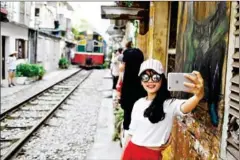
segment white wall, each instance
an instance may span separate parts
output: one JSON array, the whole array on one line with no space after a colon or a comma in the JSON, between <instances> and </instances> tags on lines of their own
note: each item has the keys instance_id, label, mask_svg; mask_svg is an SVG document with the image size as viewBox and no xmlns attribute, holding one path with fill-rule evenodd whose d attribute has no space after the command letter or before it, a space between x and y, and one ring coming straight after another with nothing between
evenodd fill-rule
<instances>
[{"instance_id":1,"label":"white wall","mask_svg":"<svg viewBox=\"0 0 240 160\"><path fill-rule=\"evenodd\" d=\"M56 18L57 8L52 5L47 5L47 3L39 2L33 2L32 7L31 14L31 18L34 19L32 23L31 22L31 26L35 25L35 23L40 26L37 27L44 28L54 28L54 21ZM40 12L39 17L35 17L35 8L39 8L40 10ZM55 2L52 2L49 4L53 3Z\"/></svg>"},{"instance_id":2,"label":"white wall","mask_svg":"<svg viewBox=\"0 0 240 160\"><path fill-rule=\"evenodd\" d=\"M34 28L35 28L35 9L36 5L34 4L37 2L32 2L31 6L31 10L30 19L29 27Z\"/></svg>"},{"instance_id":3,"label":"white wall","mask_svg":"<svg viewBox=\"0 0 240 160\"><path fill-rule=\"evenodd\" d=\"M38 38L37 58L37 62L43 65L45 68L47 72L53 71L57 69L58 69L58 62L61 56L60 47L61 41L62 40L49 37L42 35L41 34Z\"/></svg>"},{"instance_id":4,"label":"white wall","mask_svg":"<svg viewBox=\"0 0 240 160\"><path fill-rule=\"evenodd\" d=\"M28 29L26 28L21 27L13 24L7 23L5 23L1 22L1 35L7 36L11 36L12 37L21 39L28 40Z\"/></svg>"},{"instance_id":5,"label":"white wall","mask_svg":"<svg viewBox=\"0 0 240 160\"><path fill-rule=\"evenodd\" d=\"M15 25L9 23L5 23L1 22L1 36L6 36L5 49L5 55L6 59L9 55L9 54L16 50L15 45L16 47L16 39L24 39L26 42L28 39L28 29ZM9 65L5 64L5 69L6 67L5 74L7 77L7 70L8 66ZM27 41L25 44L25 47L27 47ZM27 50L25 52L27 55Z\"/></svg>"},{"instance_id":6,"label":"white wall","mask_svg":"<svg viewBox=\"0 0 240 160\"><path fill-rule=\"evenodd\" d=\"M56 10L52 7L48 7L44 5L42 7L41 5L40 12L40 23L41 21L40 26L42 28L54 28L54 23Z\"/></svg>"},{"instance_id":7,"label":"white wall","mask_svg":"<svg viewBox=\"0 0 240 160\"><path fill-rule=\"evenodd\" d=\"M65 14L66 10L67 12L67 7L64 3L66 2L58 2L57 10L58 8L58 14Z\"/></svg>"},{"instance_id":8,"label":"white wall","mask_svg":"<svg viewBox=\"0 0 240 160\"><path fill-rule=\"evenodd\" d=\"M17 2L5 2L7 3L8 17L9 21L13 21L18 23L25 24L27 26L29 26L29 22L31 13L31 2L19 2L15 1ZM20 12L21 4L25 5L24 6L24 10L21 14Z\"/></svg>"},{"instance_id":9,"label":"white wall","mask_svg":"<svg viewBox=\"0 0 240 160\"><path fill-rule=\"evenodd\" d=\"M28 30L29 29L25 28L8 23L2 23L1 21L1 35L4 36L8 37L6 41L6 56L7 56L11 53L9 52L15 51L15 40L17 39L21 39L28 40Z\"/></svg>"},{"instance_id":10,"label":"white wall","mask_svg":"<svg viewBox=\"0 0 240 160\"><path fill-rule=\"evenodd\" d=\"M19 39L24 39L26 42L28 39L28 30L29 29L25 28L8 23L2 23L1 21L1 34L2 36L6 36L7 37L6 40L6 48L5 53L6 51L6 56L8 56L11 52L16 50L15 47L15 43L16 41L14 40Z\"/></svg>"},{"instance_id":11,"label":"white wall","mask_svg":"<svg viewBox=\"0 0 240 160\"><path fill-rule=\"evenodd\" d=\"M11 21L14 21L19 23L20 17L20 13L19 15L20 11L20 2L10 2L8 3L12 3L12 8L13 6L12 11L12 17Z\"/></svg>"},{"instance_id":12,"label":"white wall","mask_svg":"<svg viewBox=\"0 0 240 160\"><path fill-rule=\"evenodd\" d=\"M65 50L64 49L65 45L65 41L61 40L60 43L59 48L58 46L59 50L60 56L63 55L65 55Z\"/></svg>"}]
</instances>

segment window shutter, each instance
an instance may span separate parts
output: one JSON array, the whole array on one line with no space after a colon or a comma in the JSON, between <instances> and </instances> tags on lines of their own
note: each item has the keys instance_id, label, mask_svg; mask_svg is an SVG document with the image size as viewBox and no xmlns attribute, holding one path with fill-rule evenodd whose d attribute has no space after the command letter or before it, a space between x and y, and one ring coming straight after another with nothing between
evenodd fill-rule
<instances>
[{"instance_id":1,"label":"window shutter","mask_svg":"<svg viewBox=\"0 0 240 160\"><path fill-rule=\"evenodd\" d=\"M234 33L234 51L233 53L229 53L229 56L232 56L233 61L232 66L232 76L231 80L230 93L229 97L230 101L228 102L229 108L229 113L228 118L229 122L228 124L227 143L227 159L235 159L240 160L240 146L239 139L240 133L239 135L240 125L240 101L239 103L240 96L239 89L240 91L239 78L240 80L239 69L240 64L239 57L240 53L239 52L239 37L240 39L239 32L239 22L240 24L239 17L239 1L237 2L231 2L236 4L235 7L235 16L234 16L236 21L234 24L235 28Z\"/></svg>"}]
</instances>

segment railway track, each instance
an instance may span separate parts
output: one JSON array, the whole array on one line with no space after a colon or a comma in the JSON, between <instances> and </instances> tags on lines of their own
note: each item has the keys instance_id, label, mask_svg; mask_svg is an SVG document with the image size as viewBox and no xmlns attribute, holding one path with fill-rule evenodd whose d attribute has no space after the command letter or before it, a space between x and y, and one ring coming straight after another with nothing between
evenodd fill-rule
<instances>
[{"instance_id":1,"label":"railway track","mask_svg":"<svg viewBox=\"0 0 240 160\"><path fill-rule=\"evenodd\" d=\"M33 96L24 102L10 109L5 111L4 113L0 115L0 122L1 126L0 130L1 132L0 145L1 155L0 160L7 160L17 155L21 148L29 139L33 134L35 132L42 126L43 126L48 119L53 116L54 113L77 88L77 87L87 79L92 72L92 71L81 70L81 71L47 89L40 93Z\"/></svg>"}]
</instances>

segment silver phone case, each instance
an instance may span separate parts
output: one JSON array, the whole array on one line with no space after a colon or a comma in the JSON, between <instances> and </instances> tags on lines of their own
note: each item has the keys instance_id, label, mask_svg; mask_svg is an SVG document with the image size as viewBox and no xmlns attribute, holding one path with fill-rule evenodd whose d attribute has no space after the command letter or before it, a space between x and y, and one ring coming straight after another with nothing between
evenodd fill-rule
<instances>
[{"instance_id":1,"label":"silver phone case","mask_svg":"<svg viewBox=\"0 0 240 160\"><path fill-rule=\"evenodd\" d=\"M188 82L191 83L191 81L184 77L184 74L188 74L195 75L191 73L169 73L168 76L168 90L171 91L187 91L188 89L188 88L184 86L184 82Z\"/></svg>"}]
</instances>

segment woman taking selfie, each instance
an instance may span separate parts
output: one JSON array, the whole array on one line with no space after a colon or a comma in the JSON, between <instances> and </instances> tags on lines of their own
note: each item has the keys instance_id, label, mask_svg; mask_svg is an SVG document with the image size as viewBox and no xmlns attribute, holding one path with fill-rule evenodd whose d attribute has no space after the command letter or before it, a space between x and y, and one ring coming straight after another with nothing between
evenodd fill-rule
<instances>
[{"instance_id":1,"label":"woman taking selfie","mask_svg":"<svg viewBox=\"0 0 240 160\"><path fill-rule=\"evenodd\" d=\"M203 80L199 72L194 71L193 74L197 76L195 76L188 74L184 76L192 82L183 84L188 88L188 92L194 95L190 98L185 100L175 99L171 99L170 93L167 89L167 81L164 75L163 67L159 60L150 59L143 62L140 68L139 75L141 79L141 83L143 87L147 92L147 96L139 99L134 105L131 116L131 123L129 128L128 135L123 155L122 156L122 160L162 160L162 152L166 147L169 142L171 132L175 116L183 116L188 113L192 111L203 97L204 93Z\"/></svg>"}]
</instances>

